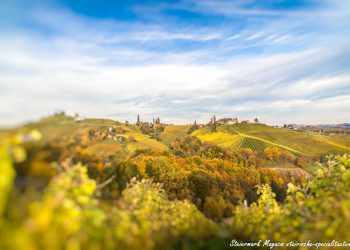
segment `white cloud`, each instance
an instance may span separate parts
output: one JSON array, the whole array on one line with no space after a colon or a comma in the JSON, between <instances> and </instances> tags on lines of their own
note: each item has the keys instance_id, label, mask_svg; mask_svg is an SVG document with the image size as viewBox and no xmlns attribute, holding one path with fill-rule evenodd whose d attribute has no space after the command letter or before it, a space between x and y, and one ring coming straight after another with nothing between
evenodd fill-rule
<instances>
[{"instance_id":1,"label":"white cloud","mask_svg":"<svg viewBox=\"0 0 350 250\"><path fill-rule=\"evenodd\" d=\"M202 122L211 115L236 115L252 119L256 116L271 123L296 122L315 122L316 118L323 122L322 114L336 121L348 121L348 98L341 90L350 91L349 55L346 34L339 34L342 27L335 23L330 24L336 26L335 33L328 34L308 34L309 30L297 31L304 23L313 24L312 18L299 13L300 19L293 21L291 16L270 20L263 25L249 26L239 31L226 27L208 28L187 27L183 29L166 30L170 23L146 25L139 23L127 24L109 20L97 20L79 16L66 10L37 9L29 14L33 20L54 31L52 35L42 35L20 28L0 34L0 97L2 104L0 108L0 125L13 124L45 115L62 108L70 113L78 112L88 116L133 119L137 112L147 118L158 115L170 122L190 122L197 118ZM278 15L282 13L262 13L258 10L246 11L238 10L243 15ZM183 42L197 42L199 46L189 49L185 46L180 47L175 43L179 40ZM207 1L207 8L213 2ZM246 53L241 51L255 49ZM317 12L320 17L325 14ZM344 12L341 18L346 19ZM334 41L333 47L328 46Z\"/></svg>"}]
</instances>

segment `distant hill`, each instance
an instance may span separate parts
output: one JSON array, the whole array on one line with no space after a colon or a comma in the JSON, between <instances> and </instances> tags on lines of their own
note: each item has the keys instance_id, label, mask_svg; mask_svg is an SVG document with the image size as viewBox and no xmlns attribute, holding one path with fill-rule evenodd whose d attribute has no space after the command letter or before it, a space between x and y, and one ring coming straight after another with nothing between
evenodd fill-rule
<instances>
[{"instance_id":1,"label":"distant hill","mask_svg":"<svg viewBox=\"0 0 350 250\"><path fill-rule=\"evenodd\" d=\"M325 124L315 125L318 127L333 128L349 128L350 130L350 123L342 123L338 124Z\"/></svg>"},{"instance_id":2,"label":"distant hill","mask_svg":"<svg viewBox=\"0 0 350 250\"><path fill-rule=\"evenodd\" d=\"M350 123L342 123L338 124L320 124L314 125L298 124L287 124L287 126L295 128L313 127L322 128L349 128L350 130Z\"/></svg>"},{"instance_id":3,"label":"distant hill","mask_svg":"<svg viewBox=\"0 0 350 250\"><path fill-rule=\"evenodd\" d=\"M72 117L61 115L57 115L51 117L45 118L37 122L34 122L18 128L9 130L0 130L0 139L8 137L20 133L27 133L33 129L37 129L42 135L40 143L43 147L48 143L62 144L65 145L80 144L83 149L82 154L93 156L97 155L102 157L117 156L121 161L137 150L151 150L161 152L168 151L168 147L162 142L156 140L147 135L143 134L136 125L126 125L117 121L106 119L86 119L78 122Z\"/></svg>"}]
</instances>

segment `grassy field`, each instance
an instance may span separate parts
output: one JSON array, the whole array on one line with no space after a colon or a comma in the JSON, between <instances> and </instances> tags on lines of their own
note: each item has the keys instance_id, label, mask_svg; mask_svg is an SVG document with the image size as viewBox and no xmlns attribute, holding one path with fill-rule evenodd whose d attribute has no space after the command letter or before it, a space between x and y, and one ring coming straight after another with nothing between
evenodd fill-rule
<instances>
[{"instance_id":1,"label":"grassy field","mask_svg":"<svg viewBox=\"0 0 350 250\"><path fill-rule=\"evenodd\" d=\"M125 134L127 137L132 136L135 140L135 142L128 142L127 144L127 148L130 153L134 153L136 150L147 149L152 149L153 151L157 151L159 152L168 150L168 147L156 140L151 138L148 136L139 132L126 132Z\"/></svg>"},{"instance_id":2,"label":"grassy field","mask_svg":"<svg viewBox=\"0 0 350 250\"><path fill-rule=\"evenodd\" d=\"M205 129L201 129L193 132L192 135L197 137L203 141L206 141L211 142L217 145L225 147L229 147L239 142L240 140L240 136L222 132L218 132L212 133L214 132L209 132Z\"/></svg>"},{"instance_id":3,"label":"grassy field","mask_svg":"<svg viewBox=\"0 0 350 250\"><path fill-rule=\"evenodd\" d=\"M170 146L171 142L177 138L180 138L186 136L188 131L190 128L190 126L186 125L175 125L171 126L166 126L164 131L162 132L160 136L161 140L165 145Z\"/></svg>"},{"instance_id":4,"label":"grassy field","mask_svg":"<svg viewBox=\"0 0 350 250\"><path fill-rule=\"evenodd\" d=\"M97 154L102 157L107 157L112 155L121 154L123 153L123 149L121 145L118 143L113 142L115 141L105 141L105 142L97 144L92 145L86 148L85 151L87 153L92 155L96 155Z\"/></svg>"}]
</instances>

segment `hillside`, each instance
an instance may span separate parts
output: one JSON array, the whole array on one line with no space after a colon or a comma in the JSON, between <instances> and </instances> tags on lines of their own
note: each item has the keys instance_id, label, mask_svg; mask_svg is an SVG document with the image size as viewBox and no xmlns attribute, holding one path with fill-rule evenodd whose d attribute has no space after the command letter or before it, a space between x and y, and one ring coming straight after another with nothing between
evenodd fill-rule
<instances>
[{"instance_id":1,"label":"hillside","mask_svg":"<svg viewBox=\"0 0 350 250\"><path fill-rule=\"evenodd\" d=\"M308 132L309 131L298 131L282 128L275 128L260 124L233 124L235 125L221 126L217 127L217 132L212 132L209 126L201 128L193 132L192 135L196 136L204 141L209 141L223 147L231 147L235 149L246 148L250 148L254 151L263 150L268 147L278 147L297 154L316 155L331 153L350 152L349 141L349 137L339 137L338 135L330 136L326 136Z\"/></svg>"},{"instance_id":2,"label":"hillside","mask_svg":"<svg viewBox=\"0 0 350 250\"><path fill-rule=\"evenodd\" d=\"M100 158L116 157L121 160L126 158L138 150L150 150L158 152L168 151L168 147L162 143L142 133L136 125L126 125L113 120L101 119L87 119L83 121L77 122L71 117L57 115L40 120L40 121L31 123L19 128L15 129L0 131L0 139L4 139L20 134L26 134L34 129L39 131L43 138L34 144L39 148L47 146L47 144L59 144L67 147L75 145L81 149L83 154L94 156Z\"/></svg>"}]
</instances>

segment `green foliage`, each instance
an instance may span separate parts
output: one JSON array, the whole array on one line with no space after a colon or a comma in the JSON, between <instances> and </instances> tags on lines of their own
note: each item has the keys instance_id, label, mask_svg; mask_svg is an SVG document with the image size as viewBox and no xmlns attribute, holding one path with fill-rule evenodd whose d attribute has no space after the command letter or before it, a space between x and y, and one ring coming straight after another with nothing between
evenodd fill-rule
<instances>
[{"instance_id":1,"label":"green foliage","mask_svg":"<svg viewBox=\"0 0 350 250\"><path fill-rule=\"evenodd\" d=\"M186 201L169 201L165 192L159 185L146 180L139 182L133 180L123 192L122 197L118 200L114 209L107 209L95 198L96 182L88 177L86 168L78 164L70 167L65 171L54 177L38 200L25 201L26 207L21 208L24 213L20 216L14 212L16 204L10 204L5 217L1 217L4 221L0 228L0 249L133 249L163 249L195 242L199 244L205 239L216 234L217 230L216 225L199 212L195 206ZM26 199L20 195L15 199Z\"/></svg>"},{"instance_id":2,"label":"green foliage","mask_svg":"<svg viewBox=\"0 0 350 250\"><path fill-rule=\"evenodd\" d=\"M8 196L10 192L12 187L12 183L15 176L15 172L12 166L12 161L5 147L0 146L0 199L0 217L3 213L7 202ZM0 227L2 222L1 217L0 219Z\"/></svg>"},{"instance_id":3,"label":"green foliage","mask_svg":"<svg viewBox=\"0 0 350 250\"><path fill-rule=\"evenodd\" d=\"M175 245L182 245L189 241L193 241L197 242L202 239L215 235L217 231L215 224L208 220L197 210L195 206L185 201L168 201L166 193L162 190L158 184L154 184L146 180L139 182L132 180L130 186L123 192L123 196L118 205L119 210L113 220L117 226L115 232L115 237L119 243L117 248L126 249L168 249Z\"/></svg>"},{"instance_id":4,"label":"green foliage","mask_svg":"<svg viewBox=\"0 0 350 250\"><path fill-rule=\"evenodd\" d=\"M181 156L195 156L195 155L204 157L209 158L228 158L230 154L230 151L218 146L211 143L205 142L204 143L196 137L194 136L185 136L187 137L178 138L174 140L171 144L171 147L176 155Z\"/></svg>"},{"instance_id":5,"label":"green foliage","mask_svg":"<svg viewBox=\"0 0 350 250\"><path fill-rule=\"evenodd\" d=\"M324 242L333 240L344 241L350 241L348 232L350 204L349 200L350 196L350 160L347 156L339 157L332 158L325 164L321 165L317 174L309 179L303 184L296 186L292 184L288 184L288 195L285 203L280 205L275 200L275 196L270 187L266 186L262 186L258 192L260 195L259 201L246 208L241 205L236 207L234 214L232 231L237 238L248 240L260 240L270 239L276 241L320 241Z\"/></svg>"},{"instance_id":6,"label":"green foliage","mask_svg":"<svg viewBox=\"0 0 350 250\"><path fill-rule=\"evenodd\" d=\"M89 244L96 244L102 240L104 231L102 231L107 219L106 214L98 208L97 203L93 196L96 186L96 182L88 178L86 168L77 165L54 177L39 199L31 200L25 200L25 196L19 196L15 199L24 200L25 207L21 208L23 214L18 218L16 204L10 204L6 215L13 220L3 217L5 223L1 230L2 237L0 245L5 249L46 249L83 248L90 249ZM38 195L31 193L32 199ZM14 221L16 218L21 220L19 223Z\"/></svg>"}]
</instances>

